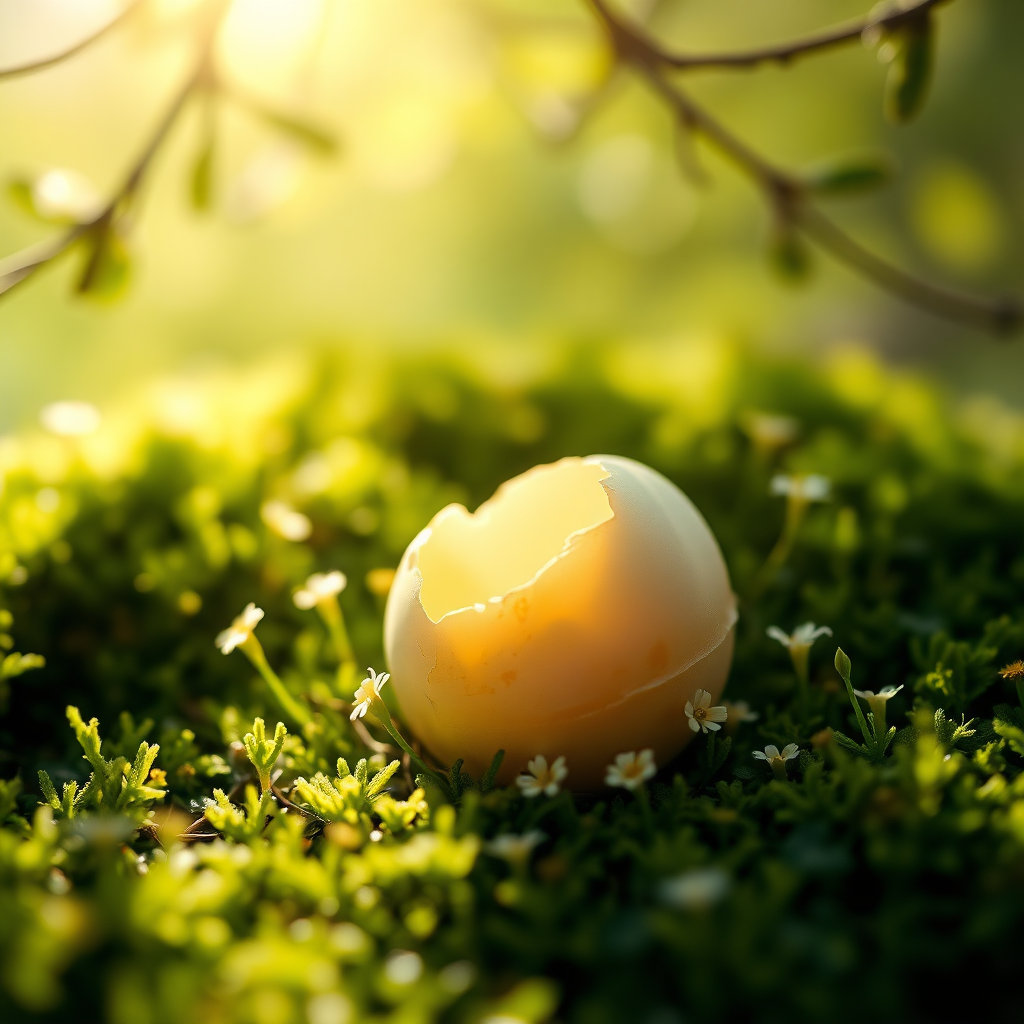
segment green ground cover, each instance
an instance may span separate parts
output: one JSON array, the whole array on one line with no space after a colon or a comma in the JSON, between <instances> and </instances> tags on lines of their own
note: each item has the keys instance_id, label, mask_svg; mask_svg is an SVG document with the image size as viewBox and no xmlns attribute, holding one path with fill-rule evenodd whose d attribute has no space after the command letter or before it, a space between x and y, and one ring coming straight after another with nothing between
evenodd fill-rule
<instances>
[{"instance_id":1,"label":"green ground cover","mask_svg":"<svg viewBox=\"0 0 1024 1024\"><path fill-rule=\"evenodd\" d=\"M83 440L31 435L0 442L0 777L0 1020L132 1022L561 1022L663 1024L726 1020L939 1020L969 995L974 1016L1009 1020L1016 1011L1017 940L1024 910L1024 718L1008 665L1024 655L1024 420L990 402L950 403L924 383L885 373L864 356L846 352L821 367L763 362L743 352L698 348L645 368L636 352L588 350L514 391L461 367L410 361L384 373L328 361L299 376L272 369L207 400L142 399ZM721 543L741 605L737 652L727 692L732 718L713 742L702 734L640 792L536 796L451 774L447 782L417 776L371 713L354 726L348 714L357 676L339 664L339 644L316 611L296 608L292 594L313 571L344 570L350 583L340 598L358 664L381 668L382 575L436 510L454 499L475 507L509 476L563 455L613 452L646 461L681 485L704 513ZM276 694L239 651L224 657L213 641L249 601L266 610L256 632L282 687ZM806 689L768 626L789 632L808 620L832 628L811 649ZM838 644L849 656L855 688L902 687L876 719L861 719L833 662ZM827 477L829 500L808 502L771 492L776 475ZM800 754L775 768L752 753L793 742Z\"/></svg>"}]
</instances>

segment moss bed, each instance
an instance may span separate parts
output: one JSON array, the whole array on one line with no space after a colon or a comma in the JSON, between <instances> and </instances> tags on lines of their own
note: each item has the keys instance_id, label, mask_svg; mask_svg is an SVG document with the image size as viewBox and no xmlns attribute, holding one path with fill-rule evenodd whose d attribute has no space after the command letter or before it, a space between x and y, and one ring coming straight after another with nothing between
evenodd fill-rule
<instances>
[{"instance_id":1,"label":"moss bed","mask_svg":"<svg viewBox=\"0 0 1024 1024\"><path fill-rule=\"evenodd\" d=\"M1009 666L1024 655L1024 420L990 400L951 401L922 381L887 372L861 352L842 351L820 364L766 362L738 350L693 347L662 363L627 349L587 349L512 389L479 371L436 360L376 368L326 360L302 372L274 366L205 392L148 392L85 439L28 434L0 442L0 886L0 1020L128 1024L429 1022L672 1024L696 1021L945 1020L967 999L974 1019L1014 1019L1024 892L1024 719ZM680 485L704 513L722 546L741 605L736 654L726 694L733 716L712 744L703 734L647 785L648 804L627 790L536 798L457 773L436 785L401 758L394 776L371 779L393 759L374 717L349 722L352 688L320 617L296 607L292 594L313 571L344 570L349 582L340 599L359 664L380 668L384 574L431 515L450 500L476 507L505 479L538 463L598 452L624 454L652 465ZM291 719L241 652L224 657L213 640L250 601L266 611L256 633L289 694L311 718L304 726ZM903 686L886 708L895 734L869 750L834 660L837 644L849 656L857 689ZM810 621L832 628L811 650L806 707L786 649L765 632ZM258 718L288 726L280 753L263 751L276 793L263 799L243 741ZM830 496L797 509L772 480L826 476ZM798 743L784 781L752 752Z\"/></svg>"}]
</instances>

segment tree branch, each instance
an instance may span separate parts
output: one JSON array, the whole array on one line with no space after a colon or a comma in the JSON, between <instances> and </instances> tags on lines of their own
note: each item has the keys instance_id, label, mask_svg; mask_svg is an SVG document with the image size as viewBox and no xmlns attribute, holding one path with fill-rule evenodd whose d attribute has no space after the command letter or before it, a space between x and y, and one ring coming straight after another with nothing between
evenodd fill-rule
<instances>
[{"instance_id":1,"label":"tree branch","mask_svg":"<svg viewBox=\"0 0 1024 1024\"><path fill-rule=\"evenodd\" d=\"M133 12L141 6L142 0L133 0L112 19L91 35L58 54L35 61L7 68L0 68L0 80L27 75L56 65L78 54L102 38L119 25Z\"/></svg>"},{"instance_id":2,"label":"tree branch","mask_svg":"<svg viewBox=\"0 0 1024 1024\"><path fill-rule=\"evenodd\" d=\"M918 21L927 15L929 10L950 0L920 0L904 9L894 5L890 11L849 22L790 42L750 50L696 55L677 54L666 50L657 43L634 32L634 36L641 40L649 55L659 63L677 70L688 70L712 68L751 68L764 63L776 63L787 64L796 58L834 48L864 38L865 33L875 30L895 31L901 27Z\"/></svg>"},{"instance_id":3,"label":"tree branch","mask_svg":"<svg viewBox=\"0 0 1024 1024\"><path fill-rule=\"evenodd\" d=\"M895 296L937 315L998 333L1009 333L1020 327L1024 314L1020 301L1013 298L998 300L953 292L927 282L871 253L846 233L811 202L805 183L797 176L774 165L713 117L666 75L672 68L642 35L612 14L603 0L587 0L607 31L612 45L622 62L631 66L667 104L683 128L700 134L762 190L782 224L802 231L806 237ZM943 0L924 0L911 10L919 15L920 9Z\"/></svg>"},{"instance_id":4,"label":"tree branch","mask_svg":"<svg viewBox=\"0 0 1024 1024\"><path fill-rule=\"evenodd\" d=\"M121 206L134 197L160 149L191 96L199 87L208 83L212 75L211 62L212 49L217 30L229 4L222 2L205 28L195 67L176 94L156 128L120 186L106 205L92 220L74 225L60 239L29 248L0 261L0 296L4 295L65 252L90 231L98 229L112 222Z\"/></svg>"}]
</instances>

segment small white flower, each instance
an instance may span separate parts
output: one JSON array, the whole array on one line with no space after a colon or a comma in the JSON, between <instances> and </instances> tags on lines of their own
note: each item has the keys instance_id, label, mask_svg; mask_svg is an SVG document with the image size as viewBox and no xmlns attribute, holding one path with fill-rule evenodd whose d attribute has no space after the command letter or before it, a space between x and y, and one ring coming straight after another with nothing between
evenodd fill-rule
<instances>
[{"instance_id":1,"label":"small white flower","mask_svg":"<svg viewBox=\"0 0 1024 1024\"><path fill-rule=\"evenodd\" d=\"M741 418L741 426L758 447L765 449L780 448L793 442L799 434L800 426L798 421L790 417L774 414L750 411Z\"/></svg>"},{"instance_id":2,"label":"small white flower","mask_svg":"<svg viewBox=\"0 0 1024 1024\"><path fill-rule=\"evenodd\" d=\"M347 577L341 572L336 570L329 573L316 573L308 577L305 586L294 593L293 600L296 607L302 610L308 610L313 608L321 602L336 596L346 589L347 583Z\"/></svg>"},{"instance_id":3,"label":"small white flower","mask_svg":"<svg viewBox=\"0 0 1024 1024\"><path fill-rule=\"evenodd\" d=\"M811 474L804 476L789 476L780 474L773 477L770 484L770 494L777 496L785 496L791 499L804 502L822 502L828 500L831 495L831 483L828 478L818 474Z\"/></svg>"},{"instance_id":4,"label":"small white flower","mask_svg":"<svg viewBox=\"0 0 1024 1024\"><path fill-rule=\"evenodd\" d=\"M799 746L795 743L790 743L784 747L781 753L775 744L768 744L763 751L757 750L753 751L753 758L767 761L777 779L786 779L786 762L799 756Z\"/></svg>"},{"instance_id":5,"label":"small white flower","mask_svg":"<svg viewBox=\"0 0 1024 1024\"><path fill-rule=\"evenodd\" d=\"M377 674L372 667L368 667L368 676L364 678L355 692L353 699L354 706L349 718L354 721L357 717L364 717L371 704L378 699L382 688L390 677L389 673Z\"/></svg>"},{"instance_id":6,"label":"small white flower","mask_svg":"<svg viewBox=\"0 0 1024 1024\"><path fill-rule=\"evenodd\" d=\"M552 798L559 792L561 784L568 775L565 756L558 756L549 767L545 756L538 755L527 763L528 772L517 776L516 783L526 797L531 798L544 794Z\"/></svg>"},{"instance_id":7,"label":"small white flower","mask_svg":"<svg viewBox=\"0 0 1024 1024\"><path fill-rule=\"evenodd\" d=\"M663 902L670 906L682 909L702 909L708 907L721 900L727 892L730 884L729 876L718 867L709 867L688 871L676 877L665 880L660 887L660 895Z\"/></svg>"},{"instance_id":8,"label":"small white flower","mask_svg":"<svg viewBox=\"0 0 1024 1024\"><path fill-rule=\"evenodd\" d=\"M491 855L514 864L521 864L528 858L533 849L547 838L544 832L537 830L531 830L523 834L506 833L497 836L486 844L484 848Z\"/></svg>"},{"instance_id":9,"label":"small white flower","mask_svg":"<svg viewBox=\"0 0 1024 1024\"><path fill-rule=\"evenodd\" d=\"M699 688L695 694L692 702L687 701L684 710L689 722L689 726L693 732L704 732L721 730L721 724L727 720L729 710L724 706L711 706L711 696L709 692Z\"/></svg>"},{"instance_id":10,"label":"small white flower","mask_svg":"<svg viewBox=\"0 0 1024 1024\"><path fill-rule=\"evenodd\" d=\"M737 723L749 723L755 721L760 717L758 712L752 710L748 702L744 701L736 701L734 702L726 701L725 706L728 713L728 720Z\"/></svg>"},{"instance_id":11,"label":"small white flower","mask_svg":"<svg viewBox=\"0 0 1024 1024\"><path fill-rule=\"evenodd\" d=\"M767 636L775 640L792 651L795 648L809 649L817 639L823 636L833 636L832 630L826 626L817 626L812 622L806 622L796 627L791 634L787 634L777 626L772 625L766 629Z\"/></svg>"},{"instance_id":12,"label":"small white flower","mask_svg":"<svg viewBox=\"0 0 1024 1024\"><path fill-rule=\"evenodd\" d=\"M260 511L261 517L267 527L284 539L297 542L306 540L312 532L312 524L309 518L302 513L295 510L285 503L278 500L269 500L262 505Z\"/></svg>"},{"instance_id":13,"label":"small white flower","mask_svg":"<svg viewBox=\"0 0 1024 1024\"><path fill-rule=\"evenodd\" d=\"M215 643L221 650L223 654L227 655L250 638L256 626L264 616L264 611L250 602L239 616L235 618L231 626L220 633L216 638Z\"/></svg>"},{"instance_id":14,"label":"small white flower","mask_svg":"<svg viewBox=\"0 0 1024 1024\"><path fill-rule=\"evenodd\" d=\"M607 766L605 781L605 786L620 787L635 791L647 780L655 775L657 770L652 749L645 749L638 752L627 752L616 755L614 764Z\"/></svg>"},{"instance_id":15,"label":"small white flower","mask_svg":"<svg viewBox=\"0 0 1024 1024\"><path fill-rule=\"evenodd\" d=\"M798 744L790 743L784 747L781 753L777 747L773 744L767 745L763 751L756 750L752 753L755 758L771 762L780 759L783 761L788 761L798 756L799 750Z\"/></svg>"},{"instance_id":16,"label":"small white flower","mask_svg":"<svg viewBox=\"0 0 1024 1024\"><path fill-rule=\"evenodd\" d=\"M903 687L902 685L898 686L887 685L877 694L870 690L854 690L855 695L865 700L870 704L879 701L883 702L887 701L897 694Z\"/></svg>"},{"instance_id":17,"label":"small white flower","mask_svg":"<svg viewBox=\"0 0 1024 1024\"><path fill-rule=\"evenodd\" d=\"M101 415L98 409L90 403L81 401L57 401L47 405L40 411L40 420L44 428L51 433L58 436L73 437L88 435L96 431L101 423Z\"/></svg>"},{"instance_id":18,"label":"small white flower","mask_svg":"<svg viewBox=\"0 0 1024 1024\"><path fill-rule=\"evenodd\" d=\"M898 686L886 685L877 694L870 690L853 690L856 696L866 701L875 718L877 728L884 728L886 721L886 703L902 689L902 685Z\"/></svg>"}]
</instances>

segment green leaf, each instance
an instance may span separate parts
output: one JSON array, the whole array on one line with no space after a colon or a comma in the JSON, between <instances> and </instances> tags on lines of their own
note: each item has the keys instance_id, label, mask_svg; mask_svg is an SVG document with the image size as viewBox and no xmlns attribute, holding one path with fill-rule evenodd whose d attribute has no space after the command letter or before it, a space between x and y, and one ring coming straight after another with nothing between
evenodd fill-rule
<instances>
[{"instance_id":1,"label":"green leaf","mask_svg":"<svg viewBox=\"0 0 1024 1024\"><path fill-rule=\"evenodd\" d=\"M192 167L190 179L190 198L193 208L199 211L206 211L211 207L213 194L213 175L215 148L215 141L212 133L205 139L204 144L197 155Z\"/></svg>"},{"instance_id":2,"label":"green leaf","mask_svg":"<svg viewBox=\"0 0 1024 1024\"><path fill-rule=\"evenodd\" d=\"M0 780L0 825L16 807L17 799L23 788L21 778L17 776L9 780Z\"/></svg>"},{"instance_id":3,"label":"green leaf","mask_svg":"<svg viewBox=\"0 0 1024 1024\"><path fill-rule=\"evenodd\" d=\"M804 181L807 188L817 194L824 196L839 196L853 194L875 188L888 182L894 174L894 163L887 154L877 153L841 158L824 162L808 170L804 176Z\"/></svg>"},{"instance_id":4,"label":"green leaf","mask_svg":"<svg viewBox=\"0 0 1024 1024\"><path fill-rule=\"evenodd\" d=\"M773 236L769 251L770 262L778 274L789 281L797 282L806 279L812 268L812 260L810 251L805 242L791 225L781 225Z\"/></svg>"},{"instance_id":5,"label":"green leaf","mask_svg":"<svg viewBox=\"0 0 1024 1024\"><path fill-rule=\"evenodd\" d=\"M256 101L246 98L243 102L254 113L277 130L295 139L322 156L333 156L338 148L337 140L329 131L295 114L283 112L269 108Z\"/></svg>"},{"instance_id":6,"label":"green leaf","mask_svg":"<svg viewBox=\"0 0 1024 1024\"><path fill-rule=\"evenodd\" d=\"M40 769L37 773L41 791L45 802L47 804L56 810L60 809L61 803L52 780L49 775L45 770Z\"/></svg>"},{"instance_id":7,"label":"green leaf","mask_svg":"<svg viewBox=\"0 0 1024 1024\"><path fill-rule=\"evenodd\" d=\"M88 255L85 267L77 287L78 293L110 302L120 297L127 289L131 274L131 258L125 240L118 229L108 221L98 224L87 233L86 240Z\"/></svg>"},{"instance_id":8,"label":"green leaf","mask_svg":"<svg viewBox=\"0 0 1024 1024\"><path fill-rule=\"evenodd\" d=\"M0 679L14 678L28 671L45 667L45 657L35 654L23 654L15 652L0 660Z\"/></svg>"},{"instance_id":9,"label":"green leaf","mask_svg":"<svg viewBox=\"0 0 1024 1024\"><path fill-rule=\"evenodd\" d=\"M454 762L449 771L449 785L453 794L457 798L461 795L462 789L462 767L464 763L464 759L460 758Z\"/></svg>"},{"instance_id":10,"label":"green leaf","mask_svg":"<svg viewBox=\"0 0 1024 1024\"><path fill-rule=\"evenodd\" d=\"M495 754L490 765L484 774L481 781L480 788L482 792L487 792L494 786L494 781L503 761L505 754L504 750L500 749Z\"/></svg>"},{"instance_id":11,"label":"green leaf","mask_svg":"<svg viewBox=\"0 0 1024 1024\"><path fill-rule=\"evenodd\" d=\"M398 770L400 766L400 760L394 760L384 768L377 772L367 786L365 794L367 799L371 800L380 793L384 786L388 783Z\"/></svg>"},{"instance_id":12,"label":"green leaf","mask_svg":"<svg viewBox=\"0 0 1024 1024\"><path fill-rule=\"evenodd\" d=\"M45 220L38 211L34 202L32 183L24 179L14 179L8 183L7 192L12 203L23 212L38 220Z\"/></svg>"},{"instance_id":13,"label":"green leaf","mask_svg":"<svg viewBox=\"0 0 1024 1024\"><path fill-rule=\"evenodd\" d=\"M903 30L892 41L897 48L888 73L884 103L884 114L890 122L897 124L905 123L917 115L923 106L932 73L934 42L934 33L930 19L926 15L917 22Z\"/></svg>"},{"instance_id":14,"label":"green leaf","mask_svg":"<svg viewBox=\"0 0 1024 1024\"><path fill-rule=\"evenodd\" d=\"M271 787L271 773L282 751L288 733L283 723L277 722L273 739L267 740L264 719L255 718L252 732L242 737L248 758L255 768L261 785L261 792L266 793Z\"/></svg>"}]
</instances>

